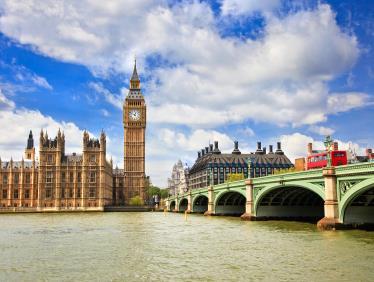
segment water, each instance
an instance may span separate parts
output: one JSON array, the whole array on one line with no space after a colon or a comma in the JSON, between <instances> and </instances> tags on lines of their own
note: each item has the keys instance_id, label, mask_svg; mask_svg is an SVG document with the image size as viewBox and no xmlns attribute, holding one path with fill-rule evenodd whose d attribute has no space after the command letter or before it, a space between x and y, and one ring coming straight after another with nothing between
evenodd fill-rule
<instances>
[{"instance_id":1,"label":"water","mask_svg":"<svg viewBox=\"0 0 374 282\"><path fill-rule=\"evenodd\" d=\"M374 232L357 231L318 232L314 224L287 222L244 222L237 218L221 217L205 217L198 215L189 215L186 223L183 214L143 213L96 213L62 214L18 214L0 215L0 281L183 281L374 281Z\"/></svg>"}]
</instances>

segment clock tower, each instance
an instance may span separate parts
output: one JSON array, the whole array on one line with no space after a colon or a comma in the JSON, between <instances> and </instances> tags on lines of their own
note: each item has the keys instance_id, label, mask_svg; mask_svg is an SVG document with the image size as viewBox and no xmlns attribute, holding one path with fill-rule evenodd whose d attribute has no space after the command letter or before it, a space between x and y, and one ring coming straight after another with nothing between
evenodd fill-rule
<instances>
[{"instance_id":1,"label":"clock tower","mask_svg":"<svg viewBox=\"0 0 374 282\"><path fill-rule=\"evenodd\" d=\"M146 106L144 98L141 92L139 76L138 75L135 61L133 73L130 82L130 88L124 103L123 110L124 136L124 196L125 204L129 204L130 199L136 196L140 196L145 201L145 140L146 118Z\"/></svg>"}]
</instances>

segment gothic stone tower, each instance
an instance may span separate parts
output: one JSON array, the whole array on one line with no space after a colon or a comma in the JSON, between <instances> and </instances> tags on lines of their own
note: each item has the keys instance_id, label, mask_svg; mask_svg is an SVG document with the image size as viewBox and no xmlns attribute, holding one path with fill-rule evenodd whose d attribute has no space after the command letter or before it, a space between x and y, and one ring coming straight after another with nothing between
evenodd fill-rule
<instances>
[{"instance_id":1,"label":"gothic stone tower","mask_svg":"<svg viewBox=\"0 0 374 282\"><path fill-rule=\"evenodd\" d=\"M125 181L124 185L125 189L124 194L125 199L125 204L129 204L130 199L136 196L140 196L144 201L145 197L145 140L146 118L146 104L140 88L140 82L136 67L136 60L135 63L133 73L130 82L130 89L124 103L123 110L124 136L124 173Z\"/></svg>"}]
</instances>

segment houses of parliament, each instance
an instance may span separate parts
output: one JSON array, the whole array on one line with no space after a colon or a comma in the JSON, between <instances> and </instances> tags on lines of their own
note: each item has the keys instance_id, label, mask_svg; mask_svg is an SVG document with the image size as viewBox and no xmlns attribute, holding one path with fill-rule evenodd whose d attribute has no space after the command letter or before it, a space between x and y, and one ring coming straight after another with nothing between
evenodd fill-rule
<instances>
[{"instance_id":1,"label":"houses of parliament","mask_svg":"<svg viewBox=\"0 0 374 282\"><path fill-rule=\"evenodd\" d=\"M65 154L65 134L59 130L54 138L50 138L47 133L42 130L39 137L39 157L37 161L33 134L31 130L26 143L24 155L21 161L0 161L0 210L23 211L102 211L108 206L124 206L129 205L132 198L138 196L145 201L145 188L146 184L145 167L145 140L146 118L146 104L140 88L140 81L135 64L130 83L130 88L123 105L124 144L124 169L113 168L113 162L107 160L106 151L106 133L101 132L99 139L91 138L85 130L82 137L83 144L82 153Z\"/></svg>"}]
</instances>

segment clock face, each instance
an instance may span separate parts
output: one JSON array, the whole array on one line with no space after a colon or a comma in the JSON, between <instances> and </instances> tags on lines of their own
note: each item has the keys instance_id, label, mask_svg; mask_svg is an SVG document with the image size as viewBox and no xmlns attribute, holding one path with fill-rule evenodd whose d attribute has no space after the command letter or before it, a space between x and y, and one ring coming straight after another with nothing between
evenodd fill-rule
<instances>
[{"instance_id":1,"label":"clock face","mask_svg":"<svg viewBox=\"0 0 374 282\"><path fill-rule=\"evenodd\" d=\"M136 110L130 110L129 115L130 120L137 121L139 120L141 116L140 111Z\"/></svg>"}]
</instances>

